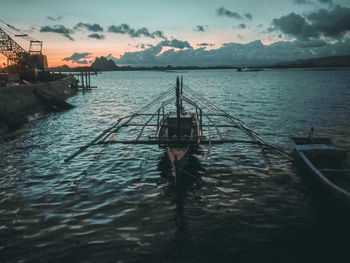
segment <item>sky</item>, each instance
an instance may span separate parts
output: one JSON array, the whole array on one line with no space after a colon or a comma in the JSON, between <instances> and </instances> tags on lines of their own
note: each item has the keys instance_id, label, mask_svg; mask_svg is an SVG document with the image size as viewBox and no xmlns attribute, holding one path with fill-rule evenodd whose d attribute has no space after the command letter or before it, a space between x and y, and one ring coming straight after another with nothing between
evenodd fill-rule
<instances>
[{"instance_id":1,"label":"sky","mask_svg":"<svg viewBox=\"0 0 350 263\"><path fill-rule=\"evenodd\" d=\"M201 66L266 64L299 59L338 55L350 54L350 0L219 0L215 1L199 0L179 0L175 1L163 0L102 0L98 1L82 0L0 0L0 26L7 32L18 33L15 28L35 39L43 41L43 52L48 58L49 66L67 65L72 66L88 66L96 57L105 56L113 60L119 65L143 66L166 65L181 66L196 65ZM29 50L29 41L16 37L15 39L24 49ZM0 66L7 60L0 54Z\"/></svg>"}]
</instances>

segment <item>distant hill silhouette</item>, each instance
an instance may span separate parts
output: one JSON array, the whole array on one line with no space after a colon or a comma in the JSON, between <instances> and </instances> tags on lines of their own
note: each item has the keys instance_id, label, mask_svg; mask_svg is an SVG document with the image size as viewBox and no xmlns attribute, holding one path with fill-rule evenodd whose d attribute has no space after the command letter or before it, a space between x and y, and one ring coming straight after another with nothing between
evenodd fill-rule
<instances>
[{"instance_id":1,"label":"distant hill silhouette","mask_svg":"<svg viewBox=\"0 0 350 263\"><path fill-rule=\"evenodd\" d=\"M331 68L346 67L350 67L350 55L347 55L343 56L335 56L316 58L312 59L298 60L290 62L285 62L276 64L274 67L291 68Z\"/></svg>"},{"instance_id":2,"label":"distant hill silhouette","mask_svg":"<svg viewBox=\"0 0 350 263\"><path fill-rule=\"evenodd\" d=\"M100 56L102 57L97 57L93 63L92 62L91 67L99 71L111 71L118 70L118 67L113 60L109 59L105 58L107 57Z\"/></svg>"}]
</instances>

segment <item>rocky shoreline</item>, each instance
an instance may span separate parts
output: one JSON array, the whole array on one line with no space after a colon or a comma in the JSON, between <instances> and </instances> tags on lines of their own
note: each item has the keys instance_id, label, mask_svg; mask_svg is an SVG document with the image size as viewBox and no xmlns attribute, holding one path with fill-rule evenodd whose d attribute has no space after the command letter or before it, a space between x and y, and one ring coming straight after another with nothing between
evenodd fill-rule
<instances>
[{"instance_id":1,"label":"rocky shoreline","mask_svg":"<svg viewBox=\"0 0 350 263\"><path fill-rule=\"evenodd\" d=\"M0 88L0 133L5 133L19 128L23 125L28 122L28 116L38 113L55 112L69 109L74 107L66 102L65 100L70 97L76 95L77 91L77 81L73 76L69 76L61 80L48 82L23 85L16 87L4 87Z\"/></svg>"}]
</instances>

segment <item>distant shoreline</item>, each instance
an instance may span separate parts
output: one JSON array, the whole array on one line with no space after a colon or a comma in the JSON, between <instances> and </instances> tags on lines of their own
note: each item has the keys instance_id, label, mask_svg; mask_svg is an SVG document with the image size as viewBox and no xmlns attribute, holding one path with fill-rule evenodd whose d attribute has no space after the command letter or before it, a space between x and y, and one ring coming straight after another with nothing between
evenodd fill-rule
<instances>
[{"instance_id":1,"label":"distant shoreline","mask_svg":"<svg viewBox=\"0 0 350 263\"><path fill-rule=\"evenodd\" d=\"M95 59L95 61L88 67L80 67L70 68L69 66L65 65L57 67L53 67L48 70L58 72L79 72L88 70L91 71L160 71L189 70L205 70L226 69L230 69L244 72L253 71L260 71L266 69L342 69L346 69L350 68L350 54L345 56L337 56L317 58L301 60L271 64L246 65L243 63L239 65L230 65L208 66L174 66L170 65L164 66L117 66L114 61L103 56Z\"/></svg>"},{"instance_id":2,"label":"distant shoreline","mask_svg":"<svg viewBox=\"0 0 350 263\"><path fill-rule=\"evenodd\" d=\"M218 70L222 69L233 70L237 71L239 67L178 67L166 68L144 67L125 67L112 70L97 70L93 68L87 67L83 69L70 68L70 70L66 70L49 69L53 72L70 73L85 71L87 68L91 71L102 72L112 72L135 71L151 71L172 72L176 71L199 70ZM350 70L350 66L348 67L297 67L275 66L269 66L267 67L248 67L249 71L241 71L244 72L257 72L267 70L325 70Z\"/></svg>"}]
</instances>

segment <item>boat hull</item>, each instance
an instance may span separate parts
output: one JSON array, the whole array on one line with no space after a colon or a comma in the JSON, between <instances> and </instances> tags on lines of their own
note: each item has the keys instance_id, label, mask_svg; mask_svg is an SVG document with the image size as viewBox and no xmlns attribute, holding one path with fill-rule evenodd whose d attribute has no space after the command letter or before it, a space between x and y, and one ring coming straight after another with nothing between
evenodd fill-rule
<instances>
[{"instance_id":1,"label":"boat hull","mask_svg":"<svg viewBox=\"0 0 350 263\"><path fill-rule=\"evenodd\" d=\"M350 208L350 152L335 146L333 144L329 138L312 138L304 137L302 138L292 138L294 143L295 152L299 159L307 169L311 179L318 184L321 188L332 196L341 203Z\"/></svg>"},{"instance_id":2,"label":"boat hull","mask_svg":"<svg viewBox=\"0 0 350 263\"><path fill-rule=\"evenodd\" d=\"M183 168L186 162L187 156L191 150L191 148L195 147L200 143L199 134L199 122L197 118L195 118L194 114L182 116L180 128L180 137L174 135L176 127L175 126L175 118L169 114L161 121L160 128L158 134L158 140L167 142L164 144L160 144L160 147L165 147L167 155L172 167L172 174L175 178L175 182L178 183L180 182L179 174L184 174Z\"/></svg>"}]
</instances>

